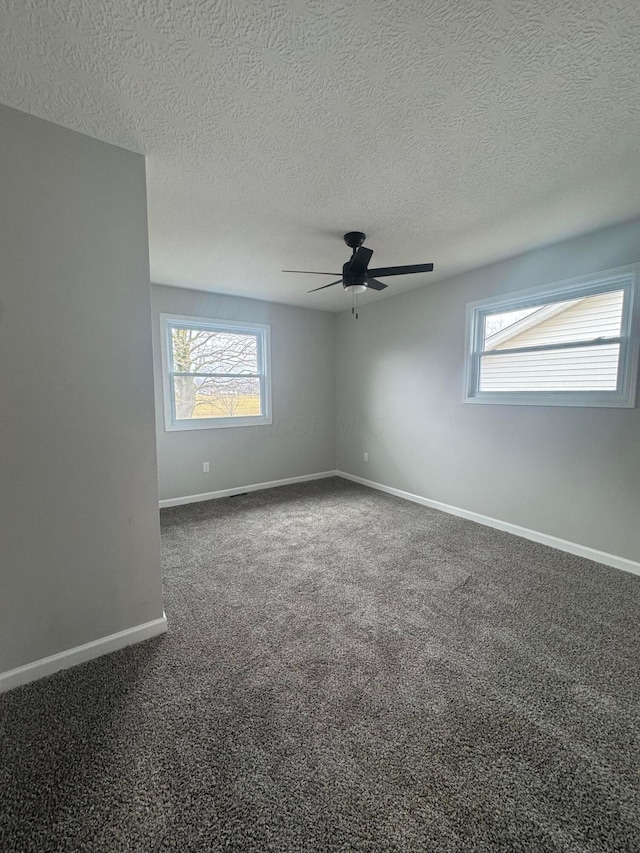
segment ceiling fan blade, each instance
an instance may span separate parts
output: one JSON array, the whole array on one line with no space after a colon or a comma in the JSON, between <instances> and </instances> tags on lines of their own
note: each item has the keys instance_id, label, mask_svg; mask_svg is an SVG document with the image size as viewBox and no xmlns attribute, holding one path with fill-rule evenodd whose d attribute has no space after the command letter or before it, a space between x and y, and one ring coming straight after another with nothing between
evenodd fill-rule
<instances>
[{"instance_id":1,"label":"ceiling fan blade","mask_svg":"<svg viewBox=\"0 0 640 853\"><path fill-rule=\"evenodd\" d=\"M378 291L387 288L387 285L368 276L366 284L367 288Z\"/></svg>"},{"instance_id":2,"label":"ceiling fan blade","mask_svg":"<svg viewBox=\"0 0 640 853\"><path fill-rule=\"evenodd\" d=\"M314 292L334 285L340 283L342 283L342 279L338 279L338 280L325 285L308 291L308 293Z\"/></svg>"},{"instance_id":3,"label":"ceiling fan blade","mask_svg":"<svg viewBox=\"0 0 640 853\"><path fill-rule=\"evenodd\" d=\"M282 272L291 273L308 274L331 275L338 275L341 273L335 272L321 272L311 271L289 270L282 270Z\"/></svg>"},{"instance_id":4,"label":"ceiling fan blade","mask_svg":"<svg viewBox=\"0 0 640 853\"><path fill-rule=\"evenodd\" d=\"M368 264L373 253L373 251L361 245L356 251L349 264L349 272L359 274L366 272Z\"/></svg>"},{"instance_id":5,"label":"ceiling fan blade","mask_svg":"<svg viewBox=\"0 0 640 853\"><path fill-rule=\"evenodd\" d=\"M382 277L425 272L429 272L433 270L433 264L431 263L424 264L408 265L374 269L368 270L368 275L373 276L378 276Z\"/></svg>"}]
</instances>

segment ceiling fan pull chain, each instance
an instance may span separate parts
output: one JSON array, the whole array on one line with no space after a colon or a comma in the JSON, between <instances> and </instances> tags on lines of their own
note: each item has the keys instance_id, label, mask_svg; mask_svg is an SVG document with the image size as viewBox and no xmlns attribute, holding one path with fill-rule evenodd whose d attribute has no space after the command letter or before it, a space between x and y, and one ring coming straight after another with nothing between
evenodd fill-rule
<instances>
[{"instance_id":1,"label":"ceiling fan pull chain","mask_svg":"<svg viewBox=\"0 0 640 853\"><path fill-rule=\"evenodd\" d=\"M355 318L357 321L358 317L358 298L359 294L357 292L355 295Z\"/></svg>"}]
</instances>

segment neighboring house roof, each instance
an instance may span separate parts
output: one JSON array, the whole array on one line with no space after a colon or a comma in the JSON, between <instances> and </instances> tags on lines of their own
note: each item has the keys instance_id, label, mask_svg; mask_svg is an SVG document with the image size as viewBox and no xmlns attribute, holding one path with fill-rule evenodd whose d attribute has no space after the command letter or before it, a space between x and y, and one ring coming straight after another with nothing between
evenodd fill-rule
<instances>
[{"instance_id":1,"label":"neighboring house roof","mask_svg":"<svg viewBox=\"0 0 640 853\"><path fill-rule=\"evenodd\" d=\"M512 324L504 328L487 338L484 347L485 351L495 349L521 333L549 319L578 304L581 300L572 299L543 306L543 307Z\"/></svg>"}]
</instances>

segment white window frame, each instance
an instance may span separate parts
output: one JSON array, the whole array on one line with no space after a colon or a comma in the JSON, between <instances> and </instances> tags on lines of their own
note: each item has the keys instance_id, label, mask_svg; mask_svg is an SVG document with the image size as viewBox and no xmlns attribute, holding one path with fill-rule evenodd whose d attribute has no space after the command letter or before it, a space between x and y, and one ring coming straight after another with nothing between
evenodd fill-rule
<instances>
[{"instance_id":1,"label":"white window frame","mask_svg":"<svg viewBox=\"0 0 640 853\"><path fill-rule=\"evenodd\" d=\"M634 408L637 385L640 323L639 316L640 300L637 293L637 284L640 264L634 264L585 276L578 277L525 290L493 297L467 304L466 320L465 369L465 386L464 402L482 404L556 406L609 407ZM479 367L483 341L484 318L487 314L514 311L548 302L568 300L615 290L624 290L621 331L620 337L602 339L602 343L620 343L620 352L617 389L608 391L503 391L483 392L479 390Z\"/></svg>"},{"instance_id":2,"label":"white window frame","mask_svg":"<svg viewBox=\"0 0 640 853\"><path fill-rule=\"evenodd\" d=\"M271 376L270 329L268 325L171 314L160 314L161 349L165 427L165 431L177 431L266 425L272 423L271 398ZM260 390L262 405L262 414L253 416L177 419L175 413L175 400L173 392L173 372L171 337L171 328L190 328L211 331L245 333L257 336L258 373L254 375L260 380Z\"/></svg>"}]
</instances>

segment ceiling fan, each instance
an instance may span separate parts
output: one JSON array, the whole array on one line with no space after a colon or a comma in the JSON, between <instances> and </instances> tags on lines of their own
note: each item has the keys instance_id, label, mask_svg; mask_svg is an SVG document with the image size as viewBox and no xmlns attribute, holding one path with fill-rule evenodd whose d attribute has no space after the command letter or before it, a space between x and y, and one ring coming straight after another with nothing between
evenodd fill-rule
<instances>
[{"instance_id":1,"label":"ceiling fan","mask_svg":"<svg viewBox=\"0 0 640 853\"><path fill-rule=\"evenodd\" d=\"M355 231L346 233L344 237L345 242L352 250L351 259L343 265L342 277L328 284L313 289L309 292L320 290L342 283L344 290L356 295L369 289L379 291L386 289L387 285L376 278L383 277L433 271L433 263L387 267L368 269L368 265L373 253L372 250L363 246L367 234ZM291 270L283 270L283 272L306 274L331 275L341 275L338 273L332 273ZM355 302L352 313L356 310Z\"/></svg>"}]
</instances>

